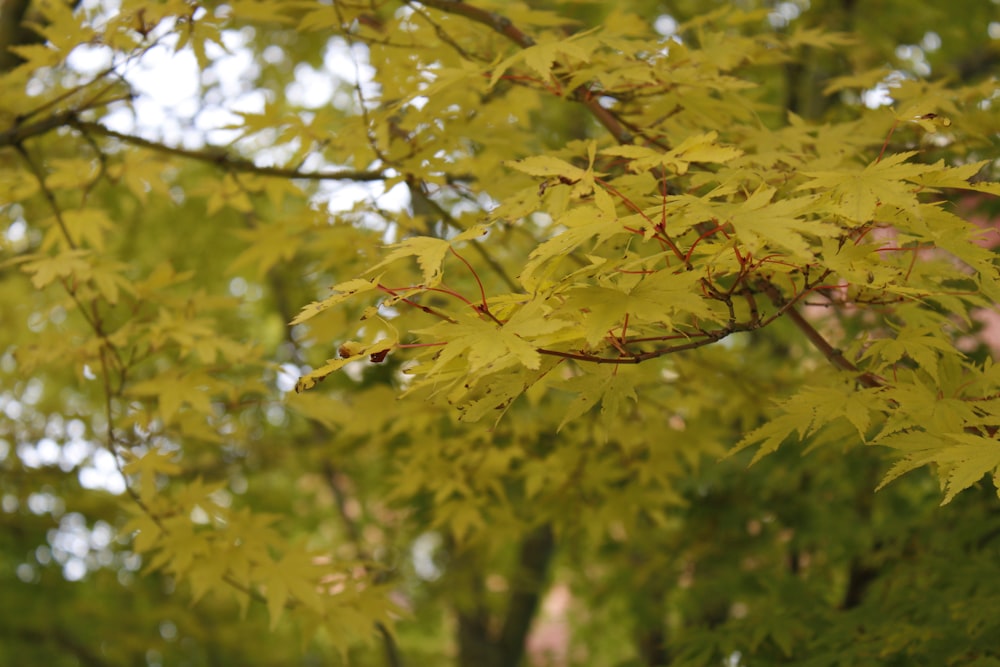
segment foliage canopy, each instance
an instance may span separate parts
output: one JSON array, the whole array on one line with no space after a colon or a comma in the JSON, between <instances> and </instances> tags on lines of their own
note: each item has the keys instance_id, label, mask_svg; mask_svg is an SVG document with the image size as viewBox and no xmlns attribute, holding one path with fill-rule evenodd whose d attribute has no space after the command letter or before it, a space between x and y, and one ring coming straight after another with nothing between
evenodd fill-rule
<instances>
[{"instance_id":1,"label":"foliage canopy","mask_svg":"<svg viewBox=\"0 0 1000 667\"><path fill-rule=\"evenodd\" d=\"M0 212L5 230L0 278L0 445L4 599L11 599L0 658L54 664L442 664L478 665L999 664L1000 535L1000 367L994 363L1000 266L988 222L997 210L1000 128L990 2L959 0L947 11L891 2L690 3L462 0L64 3L7 2L0 17ZM190 96L163 110L151 67L169 60L191 72Z\"/></svg>"}]
</instances>

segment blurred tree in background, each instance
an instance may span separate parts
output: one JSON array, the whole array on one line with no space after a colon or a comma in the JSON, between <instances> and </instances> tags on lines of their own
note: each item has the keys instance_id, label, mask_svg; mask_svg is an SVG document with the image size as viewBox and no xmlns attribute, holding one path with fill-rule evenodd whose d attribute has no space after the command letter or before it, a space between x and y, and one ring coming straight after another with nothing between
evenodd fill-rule
<instances>
[{"instance_id":1,"label":"blurred tree in background","mask_svg":"<svg viewBox=\"0 0 1000 667\"><path fill-rule=\"evenodd\" d=\"M234 0L230 2L13 0L0 5L0 486L0 663L24 665L439 665L1000 665L1000 506L995 488L1000 464L998 216L1000 5L995 0L726 2L426 0Z\"/></svg>"}]
</instances>

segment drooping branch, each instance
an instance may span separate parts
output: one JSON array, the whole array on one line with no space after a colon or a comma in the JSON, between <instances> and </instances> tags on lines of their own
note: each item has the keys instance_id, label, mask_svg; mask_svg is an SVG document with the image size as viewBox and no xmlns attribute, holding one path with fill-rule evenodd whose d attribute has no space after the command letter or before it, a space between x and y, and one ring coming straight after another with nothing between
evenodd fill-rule
<instances>
[{"instance_id":1,"label":"drooping branch","mask_svg":"<svg viewBox=\"0 0 1000 667\"><path fill-rule=\"evenodd\" d=\"M686 342L616 357L604 357L584 352L570 352L541 348L536 349L539 354L590 363L620 365L628 365L637 364L668 355L711 345L735 333L752 331L764 328L786 314L797 313L795 306L806 293L805 291L794 299L785 300L771 284L764 290L772 299L777 309L765 319L756 314L748 321L730 321L726 326L710 330L702 330L689 334L673 334L669 336L640 339L644 341L683 338ZM827 348L834 350L805 319L801 320L824 342ZM871 375L871 381L878 382L877 378ZM851 363L840 355L844 363ZM851 365L855 372L861 372ZM639 342L635 339L626 342ZM879 383L873 386L883 386Z\"/></svg>"},{"instance_id":2,"label":"drooping branch","mask_svg":"<svg viewBox=\"0 0 1000 667\"><path fill-rule=\"evenodd\" d=\"M777 313L763 322L755 321L749 326L732 323L723 329L707 333L700 339L637 354L608 358L582 353L543 349L537 351L542 354L600 364L635 364L665 355L713 343L735 332L758 328L786 313L794 324L834 367L856 374L859 384L869 388L884 386L882 381L870 373L863 373L824 337L795 307L796 300L787 300L774 285L768 284L765 291L778 309ZM524 50L536 44L536 40L502 14L484 9L460 0L420 0L420 4L448 14L460 16L490 28ZM631 144L635 137L629 126L610 109L603 107L586 83L573 89L567 97L581 103L596 120L621 144ZM413 5L412 0L403 0L404 4ZM662 149L667 147L656 142Z\"/></svg>"}]
</instances>

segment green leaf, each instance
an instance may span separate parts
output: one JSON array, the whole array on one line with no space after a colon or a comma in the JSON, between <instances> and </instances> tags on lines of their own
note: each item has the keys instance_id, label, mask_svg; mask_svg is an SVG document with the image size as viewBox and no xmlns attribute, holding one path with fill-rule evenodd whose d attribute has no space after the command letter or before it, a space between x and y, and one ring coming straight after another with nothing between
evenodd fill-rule
<instances>
[{"instance_id":1,"label":"green leaf","mask_svg":"<svg viewBox=\"0 0 1000 667\"><path fill-rule=\"evenodd\" d=\"M179 369L159 375L153 379L136 383L130 386L127 392L133 396L156 398L160 415L165 423L171 423L179 409L185 404L204 416L213 414L210 393L218 383L201 373L182 374Z\"/></svg>"},{"instance_id":2,"label":"green leaf","mask_svg":"<svg viewBox=\"0 0 1000 667\"><path fill-rule=\"evenodd\" d=\"M945 496L941 503L943 505L950 503L958 493L970 487L987 474L992 474L995 478L1000 472L1000 443L996 439L968 434L956 434L951 437L958 445L944 448L934 459L945 466L947 470L947 483Z\"/></svg>"},{"instance_id":3,"label":"green leaf","mask_svg":"<svg viewBox=\"0 0 1000 667\"><path fill-rule=\"evenodd\" d=\"M834 198L835 205L830 210L856 225L864 224L873 220L878 205L891 204L903 209L911 209L917 205L916 188L908 182L931 170L931 166L905 163L916 152L906 152L888 156L884 160L871 163L861 169L851 169L803 172L810 180L799 186L798 190L828 191Z\"/></svg>"},{"instance_id":4,"label":"green leaf","mask_svg":"<svg viewBox=\"0 0 1000 667\"><path fill-rule=\"evenodd\" d=\"M896 434L880 440L880 444L910 453L895 463L880 483L877 489L881 489L905 473L928 464L937 464L946 491L941 506L950 503L958 493L970 487L987 474L992 474L995 480L1000 470L1000 444L995 439L967 433L949 434L942 437L928 433L914 432Z\"/></svg>"},{"instance_id":5,"label":"green leaf","mask_svg":"<svg viewBox=\"0 0 1000 667\"><path fill-rule=\"evenodd\" d=\"M565 316L576 313L584 322L584 337L589 345L595 345L608 335L609 331L623 325L625 316L629 316L631 322L658 324L668 328L672 326L674 318L688 320L692 318L712 320L716 318L699 289L700 277L690 272L682 271L661 270L645 276L633 286L612 287L594 286L574 288L567 291L565 305L559 312Z\"/></svg>"},{"instance_id":6,"label":"green leaf","mask_svg":"<svg viewBox=\"0 0 1000 667\"><path fill-rule=\"evenodd\" d=\"M547 277L552 275L559 267L561 259L581 246L585 246L587 251L595 250L608 241L620 235L629 234L622 227L616 216L611 216L604 210L595 206L582 206L573 209L557 220L558 224L566 229L538 246L531 252L518 278L526 290L533 292L543 289Z\"/></svg>"},{"instance_id":7,"label":"green leaf","mask_svg":"<svg viewBox=\"0 0 1000 667\"><path fill-rule=\"evenodd\" d=\"M839 233L836 227L823 221L811 220L804 215L815 202L809 198L784 199L774 202L775 189L761 186L740 204L724 206L720 211L720 218L731 222L738 236L754 254L760 253L765 246L784 248L800 259L811 257L812 239L819 237L831 237Z\"/></svg>"}]
</instances>

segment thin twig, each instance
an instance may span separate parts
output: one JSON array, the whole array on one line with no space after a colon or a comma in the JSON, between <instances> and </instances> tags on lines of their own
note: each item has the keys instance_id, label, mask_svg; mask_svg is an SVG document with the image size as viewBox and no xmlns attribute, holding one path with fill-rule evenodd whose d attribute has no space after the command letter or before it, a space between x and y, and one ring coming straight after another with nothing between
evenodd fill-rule
<instances>
[{"instance_id":1,"label":"thin twig","mask_svg":"<svg viewBox=\"0 0 1000 667\"><path fill-rule=\"evenodd\" d=\"M27 164L39 185L41 191L48 204L53 211L55 219L68 246L72 250L77 250L78 248L69 231L62 212L55 199L54 193L47 186L45 176L41 169L32 159L30 155L24 147L20 144L16 144L15 148Z\"/></svg>"}]
</instances>

